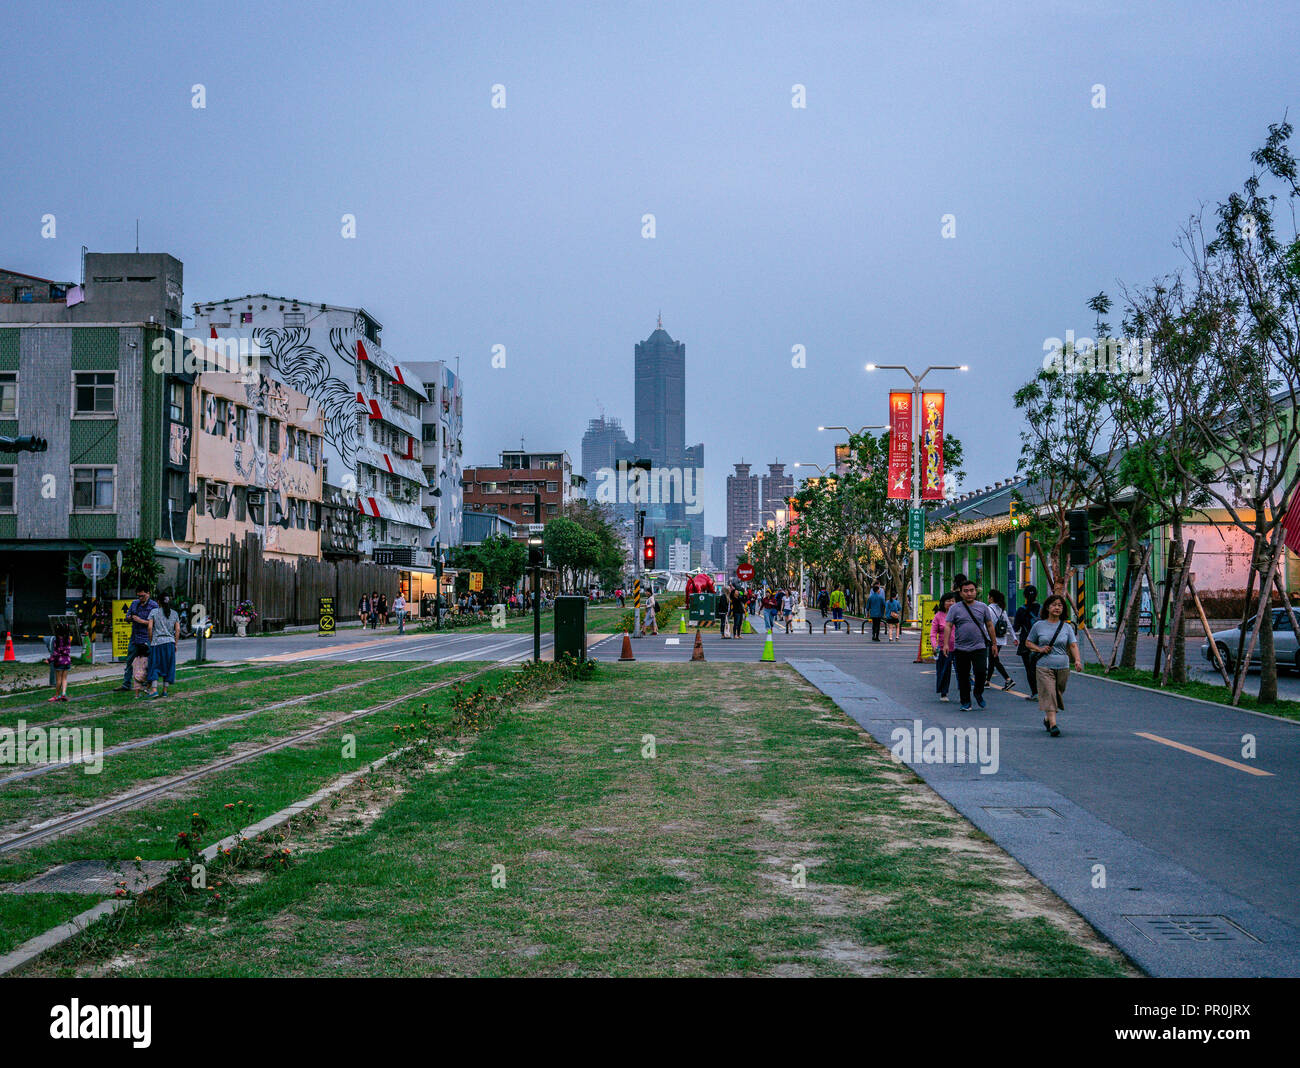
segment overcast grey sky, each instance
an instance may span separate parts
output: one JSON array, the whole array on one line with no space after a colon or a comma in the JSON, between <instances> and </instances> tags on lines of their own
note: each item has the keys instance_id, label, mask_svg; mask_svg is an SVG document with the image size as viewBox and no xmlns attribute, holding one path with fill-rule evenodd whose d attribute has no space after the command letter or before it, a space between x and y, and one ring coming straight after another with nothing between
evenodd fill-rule
<instances>
[{"instance_id":1,"label":"overcast grey sky","mask_svg":"<svg viewBox=\"0 0 1300 1068\"><path fill-rule=\"evenodd\" d=\"M864 362L969 363L968 376L946 375L948 428L967 443L969 486L1011 474L1020 446L1011 394L1041 363L1045 337L1089 333L1088 297L1177 267L1172 241L1187 214L1238 187L1267 128L1298 102L1295 3L567 4L321 3L25 4L8 11L0 49L7 168L0 238L4 266L58 279L76 279L82 243L97 251L130 250L139 217L142 248L184 260L187 303L257 291L366 308L384 323L384 348L405 360L460 357L465 386L465 462L484 463L505 447L578 449L586 421L602 408L632 429L632 346L651 332L661 308L665 329L688 346L688 441L706 442L706 528L723 532L725 477L737 459L829 462L832 444L816 425L885 423L889 376L863 372ZM41 239L43 214L56 214L57 239ZM342 214L356 215L356 239L340 237ZM506 368L490 367L495 344L506 345ZM956 216L956 238L940 236L945 213ZM793 85L806 86L806 108L791 107ZM643 214L655 214L656 237L642 238ZM791 367L793 345L805 346L807 367ZM206 108L192 107L193 85L204 85ZM504 85L506 108L491 107L495 84ZM1092 107L1096 84L1105 85L1105 109Z\"/></svg>"}]
</instances>

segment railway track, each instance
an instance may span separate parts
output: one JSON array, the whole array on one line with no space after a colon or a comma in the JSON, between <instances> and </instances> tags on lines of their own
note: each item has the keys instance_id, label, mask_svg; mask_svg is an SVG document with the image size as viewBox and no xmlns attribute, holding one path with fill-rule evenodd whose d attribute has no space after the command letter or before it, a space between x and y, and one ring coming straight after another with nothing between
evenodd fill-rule
<instances>
[{"instance_id":1,"label":"railway track","mask_svg":"<svg viewBox=\"0 0 1300 1068\"><path fill-rule=\"evenodd\" d=\"M160 734L138 739L105 749L101 755L106 757L142 748L168 740L202 732L225 724L251 718L264 713L297 705L387 679L431 666L425 661L385 676L377 676L340 685L329 690L302 695L248 711L228 715ZM34 778L71 766L80 762L67 760L43 764L0 778L0 786L13 782ZM44 728L55 724L42 723L34 725Z\"/></svg>"},{"instance_id":2,"label":"railway track","mask_svg":"<svg viewBox=\"0 0 1300 1068\"><path fill-rule=\"evenodd\" d=\"M223 770L315 737L349 722L354 722L430 692L464 682L496 669L498 665L493 665L441 681L318 726L132 792L115 799L97 804L52 821L37 828L0 840L0 853L21 849L94 822L104 817L130 808L173 791L179 787Z\"/></svg>"}]
</instances>

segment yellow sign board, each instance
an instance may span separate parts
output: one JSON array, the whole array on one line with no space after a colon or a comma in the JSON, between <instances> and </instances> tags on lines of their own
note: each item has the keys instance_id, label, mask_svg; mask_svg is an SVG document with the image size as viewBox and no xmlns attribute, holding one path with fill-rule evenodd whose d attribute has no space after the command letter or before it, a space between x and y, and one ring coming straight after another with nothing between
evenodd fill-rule
<instances>
[{"instance_id":1,"label":"yellow sign board","mask_svg":"<svg viewBox=\"0 0 1300 1068\"><path fill-rule=\"evenodd\" d=\"M937 599L923 594L920 598L921 616L920 655L922 660L934 660L935 652L931 645L930 638L931 625L937 612L939 603Z\"/></svg>"},{"instance_id":2,"label":"yellow sign board","mask_svg":"<svg viewBox=\"0 0 1300 1068\"><path fill-rule=\"evenodd\" d=\"M474 592L480 592L483 588L483 572L471 572L469 580L469 589Z\"/></svg>"},{"instance_id":3,"label":"yellow sign board","mask_svg":"<svg viewBox=\"0 0 1300 1068\"><path fill-rule=\"evenodd\" d=\"M335 633L336 623L336 617L334 597L318 597L318 636L331 635Z\"/></svg>"},{"instance_id":4,"label":"yellow sign board","mask_svg":"<svg viewBox=\"0 0 1300 1068\"><path fill-rule=\"evenodd\" d=\"M112 655L114 659L125 659L129 653L132 624L126 617L126 609L133 603L133 599L112 600Z\"/></svg>"}]
</instances>

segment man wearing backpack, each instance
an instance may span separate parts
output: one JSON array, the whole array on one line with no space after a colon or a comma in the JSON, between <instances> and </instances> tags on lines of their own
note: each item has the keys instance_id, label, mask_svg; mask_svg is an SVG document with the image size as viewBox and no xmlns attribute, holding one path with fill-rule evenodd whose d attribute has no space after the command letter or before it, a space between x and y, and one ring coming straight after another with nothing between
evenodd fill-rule
<instances>
[{"instance_id":1,"label":"man wearing backpack","mask_svg":"<svg viewBox=\"0 0 1300 1068\"><path fill-rule=\"evenodd\" d=\"M960 589L960 598L947 612L947 626L953 630L952 646L961 700L961 711L971 711L971 674L974 670L974 700L980 709L987 708L983 696L986 678L986 666L990 655L996 657L998 653L993 621L988 605L976 599L976 585L968 578Z\"/></svg>"},{"instance_id":2,"label":"man wearing backpack","mask_svg":"<svg viewBox=\"0 0 1300 1068\"><path fill-rule=\"evenodd\" d=\"M1013 622L1013 629L1017 638L1017 653L1025 667L1030 693L1028 700L1037 700L1036 672L1031 660L1035 654L1025 646L1026 638L1033 625L1038 621L1041 609L1037 599L1037 588L1028 584L1022 591L1024 602L1017 610Z\"/></svg>"},{"instance_id":3,"label":"man wearing backpack","mask_svg":"<svg viewBox=\"0 0 1300 1068\"><path fill-rule=\"evenodd\" d=\"M995 670L1004 678L1003 691L1010 691L1014 684L1003 663L1002 655L1010 639L1011 625L1005 607L1005 598L1001 591L994 589L989 594L989 609L993 619L994 641L999 654L994 656L991 649L988 660L987 677L991 682Z\"/></svg>"}]
</instances>

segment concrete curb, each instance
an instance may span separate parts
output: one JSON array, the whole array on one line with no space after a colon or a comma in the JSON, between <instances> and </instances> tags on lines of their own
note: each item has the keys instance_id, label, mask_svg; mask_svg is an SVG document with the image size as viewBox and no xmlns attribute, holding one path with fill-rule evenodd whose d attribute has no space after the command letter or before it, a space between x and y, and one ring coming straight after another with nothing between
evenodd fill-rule
<instances>
[{"instance_id":1,"label":"concrete curb","mask_svg":"<svg viewBox=\"0 0 1300 1068\"><path fill-rule=\"evenodd\" d=\"M1229 711L1258 716L1277 722L1281 722L1300 727L1300 721L1286 717L1251 709L1242 708L1161 689L1156 687L1127 682L1088 672L1081 672L1082 676L1174 699L1185 700Z\"/></svg>"}]
</instances>

